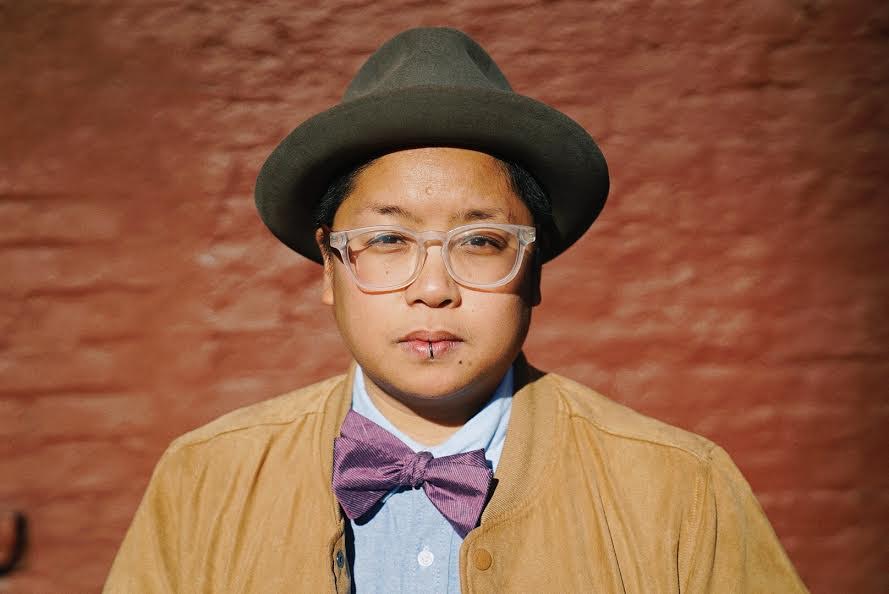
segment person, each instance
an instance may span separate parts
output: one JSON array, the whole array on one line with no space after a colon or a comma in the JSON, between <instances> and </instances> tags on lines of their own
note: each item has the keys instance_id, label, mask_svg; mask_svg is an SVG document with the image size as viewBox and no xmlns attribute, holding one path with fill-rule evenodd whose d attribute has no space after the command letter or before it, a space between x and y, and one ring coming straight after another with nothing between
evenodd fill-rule
<instances>
[{"instance_id":1,"label":"person","mask_svg":"<svg viewBox=\"0 0 889 594\"><path fill-rule=\"evenodd\" d=\"M338 329L354 360L347 373L229 414L174 441L161 458L107 578L105 592L778 592L806 591L744 478L724 451L706 439L640 415L567 378L533 369L521 353L534 306L540 302L540 268L577 241L603 208L609 188L608 169L598 146L582 127L553 108L516 93L484 49L462 32L443 27L405 30L378 49L359 70L339 104L296 127L271 154L258 176L254 198L264 223L287 247L323 265L322 302L331 306Z\"/></svg>"}]
</instances>

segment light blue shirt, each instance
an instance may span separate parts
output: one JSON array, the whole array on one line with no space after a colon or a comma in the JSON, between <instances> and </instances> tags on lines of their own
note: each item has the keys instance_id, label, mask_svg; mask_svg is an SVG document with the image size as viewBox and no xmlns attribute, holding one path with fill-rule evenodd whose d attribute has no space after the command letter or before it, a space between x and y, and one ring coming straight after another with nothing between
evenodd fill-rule
<instances>
[{"instance_id":1,"label":"light blue shirt","mask_svg":"<svg viewBox=\"0 0 889 594\"><path fill-rule=\"evenodd\" d=\"M354 537L353 584L358 594L402 592L459 593L459 549L463 540L419 488L395 490L387 496L377 511L351 523ZM374 405L365 388L363 372L359 366L354 377L351 408L396 436L415 452L428 451L437 457L461 453L484 448L489 465L496 470L503 448L512 404L513 372L511 367L488 403L444 443L432 447L419 444L393 426Z\"/></svg>"}]
</instances>

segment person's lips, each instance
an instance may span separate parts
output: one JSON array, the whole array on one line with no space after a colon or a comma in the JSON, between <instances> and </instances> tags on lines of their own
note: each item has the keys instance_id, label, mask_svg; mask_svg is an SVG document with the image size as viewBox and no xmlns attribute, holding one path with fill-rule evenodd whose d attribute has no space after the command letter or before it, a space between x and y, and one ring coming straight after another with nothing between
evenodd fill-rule
<instances>
[{"instance_id":1,"label":"person's lips","mask_svg":"<svg viewBox=\"0 0 889 594\"><path fill-rule=\"evenodd\" d=\"M408 353L423 358L433 360L441 357L457 349L464 342L459 336L447 331L418 330L409 333L398 339L399 346Z\"/></svg>"}]
</instances>

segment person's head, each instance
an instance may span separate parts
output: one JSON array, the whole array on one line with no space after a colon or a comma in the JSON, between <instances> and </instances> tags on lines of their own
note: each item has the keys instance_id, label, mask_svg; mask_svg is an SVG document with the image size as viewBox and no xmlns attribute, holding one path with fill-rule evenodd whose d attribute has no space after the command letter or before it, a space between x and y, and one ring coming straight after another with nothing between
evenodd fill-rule
<instances>
[{"instance_id":1,"label":"person's head","mask_svg":"<svg viewBox=\"0 0 889 594\"><path fill-rule=\"evenodd\" d=\"M371 55L348 86L341 102L297 126L268 157L257 179L254 198L263 221L278 239L295 251L324 266L324 302L332 304L344 340L373 383L391 395L443 403L491 391L518 353L528 330L531 309L539 300L539 266L564 252L587 230L603 208L610 187L606 162L594 140L577 122L550 106L514 92L498 66L480 45L460 31L447 28L416 28L397 34Z\"/></svg>"},{"instance_id":2,"label":"person's head","mask_svg":"<svg viewBox=\"0 0 889 594\"><path fill-rule=\"evenodd\" d=\"M531 308L539 302L539 260L536 256L538 234L529 244L527 233L550 218L547 198L535 180L524 169L481 152L456 148L430 147L388 153L346 172L331 184L316 212L318 244L324 259L323 302L333 306L338 327L349 349L374 385L403 402L430 405L429 400L473 402L490 394L519 352L530 324ZM330 247L330 233L383 226L398 226L412 232L437 231L445 232L468 225L476 226L446 242L452 276L443 257L444 244L436 238L426 244L426 261L419 262L422 244L388 228L353 234L339 251ZM513 225L530 229L500 228L495 225ZM382 285L391 278L395 284L391 288Z\"/></svg>"}]
</instances>

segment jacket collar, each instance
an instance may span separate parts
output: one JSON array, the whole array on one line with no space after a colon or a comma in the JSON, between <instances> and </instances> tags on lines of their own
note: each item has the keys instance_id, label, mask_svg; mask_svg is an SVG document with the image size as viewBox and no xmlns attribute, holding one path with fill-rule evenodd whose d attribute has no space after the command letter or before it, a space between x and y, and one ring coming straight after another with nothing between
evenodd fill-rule
<instances>
[{"instance_id":1,"label":"jacket collar","mask_svg":"<svg viewBox=\"0 0 889 594\"><path fill-rule=\"evenodd\" d=\"M549 376L530 366L524 356L520 354L515 365L515 390L503 453L495 476L496 484L491 498L482 515L480 531L497 524L525 507L534 503L540 485L544 484L545 470L552 466L558 435L561 429L557 424L558 400L554 396Z\"/></svg>"},{"instance_id":2,"label":"jacket collar","mask_svg":"<svg viewBox=\"0 0 889 594\"><path fill-rule=\"evenodd\" d=\"M320 452L321 470L324 476L326 483L330 488L329 509L338 523L342 526L343 518L338 501L333 494L332 486L333 482L333 446L334 440L339 434L340 428L351 406L353 382L357 367L354 361L350 365L347 374L335 385L323 408L320 429L320 442L315 450Z\"/></svg>"}]
</instances>

